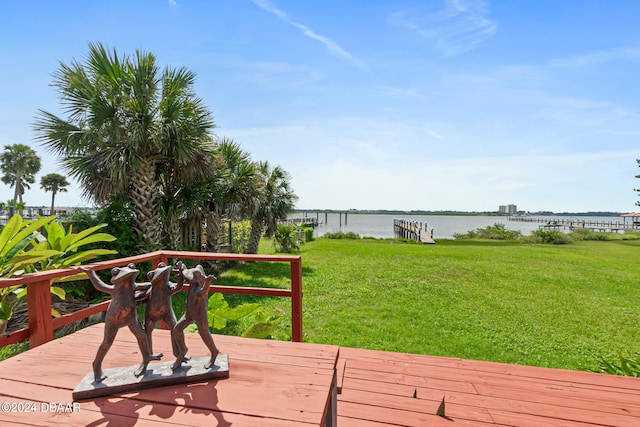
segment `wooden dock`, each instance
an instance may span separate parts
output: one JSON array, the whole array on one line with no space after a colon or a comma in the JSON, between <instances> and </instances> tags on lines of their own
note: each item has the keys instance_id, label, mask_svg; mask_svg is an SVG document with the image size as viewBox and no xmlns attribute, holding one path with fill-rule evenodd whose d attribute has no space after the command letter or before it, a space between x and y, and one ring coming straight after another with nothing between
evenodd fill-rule
<instances>
[{"instance_id":1,"label":"wooden dock","mask_svg":"<svg viewBox=\"0 0 640 427\"><path fill-rule=\"evenodd\" d=\"M318 218L310 217L303 217L301 218L290 218L286 220L281 222L281 223L288 224L303 225L306 227L310 227L314 228L318 226L320 222L319 222Z\"/></svg>"},{"instance_id":2,"label":"wooden dock","mask_svg":"<svg viewBox=\"0 0 640 427\"><path fill-rule=\"evenodd\" d=\"M427 244L435 244L433 237L433 227L425 222L415 220L403 219L394 219L394 234L399 238L412 239Z\"/></svg>"},{"instance_id":3,"label":"wooden dock","mask_svg":"<svg viewBox=\"0 0 640 427\"><path fill-rule=\"evenodd\" d=\"M571 230L575 228L584 228L599 232L613 232L617 233L624 232L628 230L633 230L640 231L640 221L612 220L597 220L586 217L582 218L572 217L552 217L518 216L511 216L507 219L511 221L540 223L540 228Z\"/></svg>"}]
</instances>

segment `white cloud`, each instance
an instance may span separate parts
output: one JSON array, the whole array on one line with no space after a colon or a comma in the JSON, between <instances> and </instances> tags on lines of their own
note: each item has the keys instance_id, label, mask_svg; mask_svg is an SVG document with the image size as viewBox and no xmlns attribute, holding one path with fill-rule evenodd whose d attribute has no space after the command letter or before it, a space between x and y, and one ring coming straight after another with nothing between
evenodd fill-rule
<instances>
[{"instance_id":1,"label":"white cloud","mask_svg":"<svg viewBox=\"0 0 640 427\"><path fill-rule=\"evenodd\" d=\"M397 97L419 97L418 89L414 88L405 88L385 86L376 86L376 88L382 93L386 95Z\"/></svg>"},{"instance_id":2,"label":"white cloud","mask_svg":"<svg viewBox=\"0 0 640 427\"><path fill-rule=\"evenodd\" d=\"M255 5L268 12L273 14L287 23L301 30L304 35L309 38L318 41L322 44L332 53L343 58L348 60L355 65L362 68L366 67L365 64L349 52L342 48L339 44L327 37L316 32L309 27L293 20L283 11L275 6L268 0L252 0Z\"/></svg>"},{"instance_id":3,"label":"white cloud","mask_svg":"<svg viewBox=\"0 0 640 427\"><path fill-rule=\"evenodd\" d=\"M481 0L445 0L443 8L437 11L427 11L424 7L417 10L395 12L388 18L391 24L411 31L432 43L434 47L447 56L455 56L476 48L481 43L495 34L497 30L497 24L487 17L488 13L484 4Z\"/></svg>"},{"instance_id":4,"label":"white cloud","mask_svg":"<svg viewBox=\"0 0 640 427\"><path fill-rule=\"evenodd\" d=\"M604 50L591 52L585 54L551 60L548 64L552 67L563 68L577 68L595 65L607 62L616 61L621 61L636 60L640 59L640 48L626 48L616 48L608 50Z\"/></svg>"}]
</instances>

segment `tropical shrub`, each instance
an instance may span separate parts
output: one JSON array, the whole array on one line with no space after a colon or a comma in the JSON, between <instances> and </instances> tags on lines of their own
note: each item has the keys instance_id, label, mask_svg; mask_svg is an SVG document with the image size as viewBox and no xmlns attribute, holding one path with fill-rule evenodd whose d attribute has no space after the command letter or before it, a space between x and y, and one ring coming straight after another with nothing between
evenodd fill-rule
<instances>
[{"instance_id":1,"label":"tropical shrub","mask_svg":"<svg viewBox=\"0 0 640 427\"><path fill-rule=\"evenodd\" d=\"M274 247L277 252L291 253L294 250L298 250L300 245L302 236L301 230L299 226L292 224L278 224L273 241Z\"/></svg>"},{"instance_id":2,"label":"tropical shrub","mask_svg":"<svg viewBox=\"0 0 640 427\"><path fill-rule=\"evenodd\" d=\"M356 233L352 232L337 232L333 233L326 233L322 236L329 239L349 239L354 240L361 239L361 236Z\"/></svg>"},{"instance_id":3,"label":"tropical shrub","mask_svg":"<svg viewBox=\"0 0 640 427\"><path fill-rule=\"evenodd\" d=\"M304 230L305 242L310 242L314 240L314 235L313 237L314 232L314 228L312 227L305 227Z\"/></svg>"},{"instance_id":4,"label":"tropical shrub","mask_svg":"<svg viewBox=\"0 0 640 427\"><path fill-rule=\"evenodd\" d=\"M114 250L119 254L124 257L140 254L140 247L135 240L135 237L131 230L134 228L133 213L131 207L127 202L124 197L112 197L109 201L102 205L95 215L77 210L69 217L64 219L64 224L69 223L73 225L74 229L81 230L93 227L100 224L106 224L102 231L110 234L116 238L112 241L104 242L99 245L89 245L88 248L101 248Z\"/></svg>"},{"instance_id":5,"label":"tropical shrub","mask_svg":"<svg viewBox=\"0 0 640 427\"><path fill-rule=\"evenodd\" d=\"M613 236L618 233L604 232L600 232L594 231L588 228L578 227L580 228L573 228L570 234L572 240L589 240L604 241L611 240Z\"/></svg>"},{"instance_id":6,"label":"tropical shrub","mask_svg":"<svg viewBox=\"0 0 640 427\"><path fill-rule=\"evenodd\" d=\"M67 232L60 223L54 222L55 216L24 221L20 215L13 215L0 232L0 277L15 277L27 273L60 268L77 265L103 255L116 254L114 250L97 249L80 250L83 246L101 242L108 242L116 239L108 233L94 233L106 225L101 224L74 234L71 226ZM24 285L16 285L0 289L0 319L8 321L19 306L24 303L27 290ZM51 286L51 293L62 299L66 298L63 288ZM73 275L64 278L54 279L51 283L76 280L85 275ZM57 312L52 308L52 315L59 316ZM4 328L7 322L3 322Z\"/></svg>"},{"instance_id":7,"label":"tropical shrub","mask_svg":"<svg viewBox=\"0 0 640 427\"><path fill-rule=\"evenodd\" d=\"M523 234L517 230L507 230L505 224L496 223L484 228L479 228L469 231L465 234L461 234L457 233L453 235L454 239L472 239L476 238L481 239L508 240L518 240Z\"/></svg>"},{"instance_id":8,"label":"tropical shrub","mask_svg":"<svg viewBox=\"0 0 640 427\"><path fill-rule=\"evenodd\" d=\"M215 329L219 332L253 338L267 338L271 337L279 322L279 318L273 316L269 316L262 311L262 306L257 303L245 303L232 308L221 293L214 293L209 297L208 304L208 321L211 329ZM243 330L238 322L253 315L253 321L249 327ZM192 323L186 330L190 332L197 332L197 326Z\"/></svg>"},{"instance_id":9,"label":"tropical shrub","mask_svg":"<svg viewBox=\"0 0 640 427\"><path fill-rule=\"evenodd\" d=\"M570 243L572 240L570 236L557 230L552 230L544 229L540 228L532 232L531 235L530 240L535 243L565 244Z\"/></svg>"},{"instance_id":10,"label":"tropical shrub","mask_svg":"<svg viewBox=\"0 0 640 427\"><path fill-rule=\"evenodd\" d=\"M236 221L232 223L232 253L245 253L249 243L249 239L251 231L251 221Z\"/></svg>"},{"instance_id":11,"label":"tropical shrub","mask_svg":"<svg viewBox=\"0 0 640 427\"><path fill-rule=\"evenodd\" d=\"M27 268L36 263L52 256L58 255L58 251L50 249L37 248L39 249L29 248L33 241L36 230L46 223L53 221L55 217L41 218L36 221L23 221L21 215L13 215L0 232L0 277L7 277L18 276L24 273ZM14 311L24 298L26 291L24 284L0 288L0 320L4 320L0 324L0 332L4 332L7 322L12 316ZM59 289L51 289L55 294Z\"/></svg>"}]
</instances>

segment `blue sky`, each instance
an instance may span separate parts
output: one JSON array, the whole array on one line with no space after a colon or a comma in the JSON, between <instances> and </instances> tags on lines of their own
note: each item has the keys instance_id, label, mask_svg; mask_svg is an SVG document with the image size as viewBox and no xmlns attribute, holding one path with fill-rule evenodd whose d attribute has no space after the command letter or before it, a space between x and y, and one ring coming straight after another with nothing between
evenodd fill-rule
<instances>
[{"instance_id":1,"label":"blue sky","mask_svg":"<svg viewBox=\"0 0 640 427\"><path fill-rule=\"evenodd\" d=\"M155 54L160 64L190 68L198 74L196 90L214 114L217 136L235 139L255 159L281 165L291 174L299 208L495 211L502 204L515 204L522 210L635 212L640 170L635 160L640 157L640 2L617 0L493 0L322 0L198 0L24 1L0 4L0 90L0 146L17 143L30 144L44 160L40 175L62 171L59 162L35 142L32 124L38 108L62 115L51 77L61 61L84 60L90 42L101 42L123 54L133 54L137 48ZM57 196L57 206L88 205L75 185ZM28 205L49 206L51 197L36 184L24 196ZM9 200L14 192L0 183L0 200Z\"/></svg>"}]
</instances>

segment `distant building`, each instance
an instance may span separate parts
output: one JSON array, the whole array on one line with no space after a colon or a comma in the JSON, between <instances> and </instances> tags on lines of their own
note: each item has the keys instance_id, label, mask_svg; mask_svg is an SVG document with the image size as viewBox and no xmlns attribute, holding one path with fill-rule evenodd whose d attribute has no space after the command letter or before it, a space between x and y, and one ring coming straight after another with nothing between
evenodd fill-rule
<instances>
[{"instance_id":1,"label":"distant building","mask_svg":"<svg viewBox=\"0 0 640 427\"><path fill-rule=\"evenodd\" d=\"M509 204L507 205L500 205L499 208L499 214L502 215L515 215L517 212L517 206L513 204Z\"/></svg>"}]
</instances>

